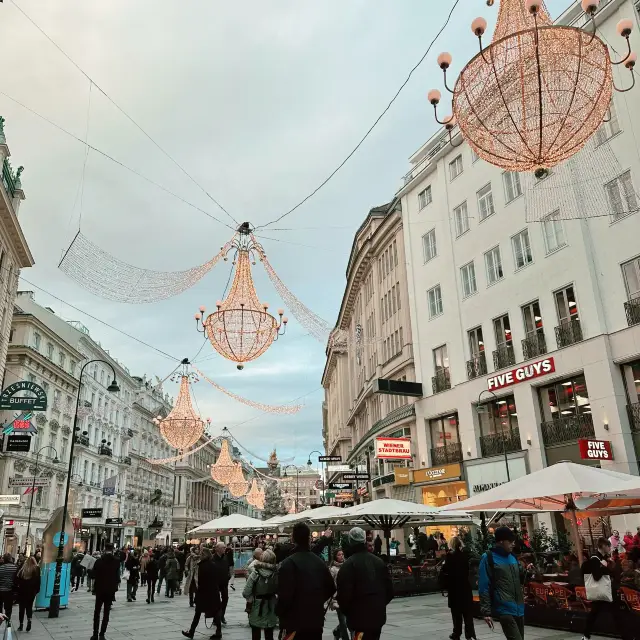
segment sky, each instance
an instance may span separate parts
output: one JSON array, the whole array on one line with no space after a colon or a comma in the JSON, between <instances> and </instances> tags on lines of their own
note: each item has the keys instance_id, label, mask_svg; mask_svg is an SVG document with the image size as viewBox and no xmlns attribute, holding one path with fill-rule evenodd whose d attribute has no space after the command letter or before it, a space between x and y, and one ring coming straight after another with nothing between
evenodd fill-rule
<instances>
[{"instance_id":1,"label":"sky","mask_svg":"<svg viewBox=\"0 0 640 640\"><path fill-rule=\"evenodd\" d=\"M76 0L6 0L0 7L3 81L0 90L75 135L222 220L231 221L16 8L16 3L114 100L238 220L260 225L278 217L316 188L350 152L391 99L445 20L455 0L241 0L233 3L220 0L110 0L106 3ZM37 264L21 275L45 291L36 290L36 300L66 319L82 321L96 339L136 375L165 377L181 358L198 356L196 363L214 381L251 400L273 404L301 401L305 408L294 416L266 414L232 401L202 381L193 388L201 414L212 418L214 433L227 426L256 463L276 446L280 457L304 465L311 451L322 449L321 377L325 361L324 347L291 318L286 336L241 371L213 351L196 332L193 314L201 304L213 309L230 276L230 262L220 264L195 287L171 299L149 305L127 305L105 301L80 288L56 267L78 228L103 249L135 266L166 271L182 270L207 261L230 238L231 230L93 151L88 154L84 175L85 146L0 94L0 108L13 166L25 165L22 182L26 197L18 216ZM457 73L478 48L469 25L478 14L487 17L490 33L498 11L481 0L461 0L449 25L384 118L355 155L318 194L260 238L273 266L296 297L334 326L345 286L345 269L354 235L370 208L391 200L409 166L407 158L437 130L426 95L430 88L443 88L436 58L443 49L453 53L452 73ZM253 269L258 295L275 309L282 304L259 264ZM168 358L71 308L64 301L166 352ZM568 4L567 0L548 0L547 5L555 18ZM178 389L168 382L164 388L173 395ZM20 289L34 289L23 280Z\"/></svg>"}]
</instances>

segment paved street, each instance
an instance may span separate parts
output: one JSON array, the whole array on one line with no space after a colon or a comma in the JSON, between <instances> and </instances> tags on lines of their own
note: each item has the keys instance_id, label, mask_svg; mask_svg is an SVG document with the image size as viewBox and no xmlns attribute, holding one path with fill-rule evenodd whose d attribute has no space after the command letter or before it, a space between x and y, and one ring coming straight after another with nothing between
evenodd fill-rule
<instances>
[{"instance_id":1,"label":"paved street","mask_svg":"<svg viewBox=\"0 0 640 640\"><path fill-rule=\"evenodd\" d=\"M185 596L176 596L172 601L161 595L153 605L147 605L141 590L137 603L127 603L123 591L119 591L107 634L107 640L119 638L134 638L142 640L164 640L181 638L180 630L188 628L193 612ZM422 638L426 633L435 640L447 640L451 630L451 618L445 600L439 594L394 600L389 609L389 619L382 636L389 640ZM26 640L88 640L92 633L93 599L85 590L72 594L70 608L61 612L60 619L48 620L46 611L35 613L32 632L19 634ZM250 640L250 633L244 611L244 601L240 594L244 580L237 580L237 591L231 593L227 616L228 625L223 630L224 640ZM526 635L527 640L541 639L550 640L578 640L580 635L527 626ZM502 634L492 632L481 622L477 620L477 635L479 640L500 639ZM332 640L331 630L335 625L335 615L329 613L324 636L324 640ZM195 638L206 639L214 632L207 630L202 621ZM13 617L17 626L18 611L16 606Z\"/></svg>"}]
</instances>

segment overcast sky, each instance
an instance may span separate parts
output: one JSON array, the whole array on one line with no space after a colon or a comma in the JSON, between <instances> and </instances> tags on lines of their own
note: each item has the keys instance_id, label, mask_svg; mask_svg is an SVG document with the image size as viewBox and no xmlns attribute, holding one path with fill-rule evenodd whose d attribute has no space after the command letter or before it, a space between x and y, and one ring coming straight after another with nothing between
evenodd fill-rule
<instances>
[{"instance_id":1,"label":"overcast sky","mask_svg":"<svg viewBox=\"0 0 640 640\"><path fill-rule=\"evenodd\" d=\"M444 21L454 0L188 0L184 3L166 0L16 0L20 5L92 78L239 220L261 225L285 211L314 189L344 158L390 100ZM478 15L484 15L492 26L498 11L479 0L461 0L446 31L384 119L354 157L318 195L275 227L295 230L265 232L263 242L273 266L292 292L333 326L344 290L346 265L354 233L371 207L391 200L408 168L407 157L436 131L426 94L431 87L443 88L435 59L442 50L452 51L454 74L478 49L469 24ZM102 300L81 289L57 269L59 259L78 228L81 214L79 188L85 147L1 95L0 108L14 167L25 165L22 181L27 198L21 207L20 220L37 264L22 275L55 295L179 358L195 356L203 341L191 319L200 303L212 308L229 278L230 263L221 264L194 288L172 299L151 305L123 305ZM253 400L276 404L304 396L305 409L295 417L263 414L226 398L202 381L195 388L198 405L220 430L226 424L246 447L265 459L275 445L280 455L302 464L310 451L322 448L321 381L325 349L291 318L288 335L240 372L205 344L198 361L204 372L222 385ZM92 151L86 165L81 224L83 232L104 249L137 266L172 271L202 263L217 252L231 231ZM2 41L2 90L81 138L85 138L90 82L7 0L0 7L0 37ZM88 142L223 220L226 216L94 88L91 95ZM166 376L175 363L38 291L35 299L68 319L81 320L98 340L135 374ZM276 308L282 304L259 264L254 272L259 297ZM568 4L567 0L550 0L547 4L555 17Z\"/></svg>"}]
</instances>

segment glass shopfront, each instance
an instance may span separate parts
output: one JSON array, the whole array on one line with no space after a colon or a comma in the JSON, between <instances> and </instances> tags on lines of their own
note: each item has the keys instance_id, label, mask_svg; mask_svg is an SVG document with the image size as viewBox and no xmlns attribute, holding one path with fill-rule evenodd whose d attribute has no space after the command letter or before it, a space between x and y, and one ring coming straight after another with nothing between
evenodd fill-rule
<instances>
[{"instance_id":1,"label":"glass shopfront","mask_svg":"<svg viewBox=\"0 0 640 640\"><path fill-rule=\"evenodd\" d=\"M580 374L568 379L540 389L541 405L544 421L559 420L579 416L591 415L591 409L586 382L584 375Z\"/></svg>"}]
</instances>

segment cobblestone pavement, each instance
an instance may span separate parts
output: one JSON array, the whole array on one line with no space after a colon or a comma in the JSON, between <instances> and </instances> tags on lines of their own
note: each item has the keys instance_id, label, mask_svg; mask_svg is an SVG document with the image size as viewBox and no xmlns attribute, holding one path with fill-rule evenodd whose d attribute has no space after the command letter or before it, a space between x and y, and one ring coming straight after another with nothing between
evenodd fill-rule
<instances>
[{"instance_id":1,"label":"cobblestone pavement","mask_svg":"<svg viewBox=\"0 0 640 640\"><path fill-rule=\"evenodd\" d=\"M133 638L141 640L178 640L182 638L180 631L189 627L193 612L185 596L176 596L173 600L158 595L154 604L146 605L146 590L138 590L138 602L127 603L124 590L118 591L106 637L110 640L121 638ZM383 640L416 639L426 637L430 640L447 640L452 629L450 615L444 598L440 594L395 599L388 608L388 621L382 633ZM31 633L17 632L13 635L25 640L89 640L92 634L92 623L94 598L82 588L76 593L72 593L69 608L61 611L58 619L48 619L46 611L35 613ZM228 624L223 629L224 640L250 640L250 632L247 622L241 590L244 585L244 579L237 579L235 592L231 591L229 605L226 617ZM579 635L548 629L526 627L526 640L579 640ZM478 640L503 640L499 629L492 633L482 621L476 621ZM328 613L323 640L333 640L332 630L337 623L334 613ZM214 631L206 628L202 619L196 635L196 640L206 640ZM14 606L13 617L17 628L19 611Z\"/></svg>"}]
</instances>

